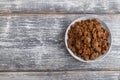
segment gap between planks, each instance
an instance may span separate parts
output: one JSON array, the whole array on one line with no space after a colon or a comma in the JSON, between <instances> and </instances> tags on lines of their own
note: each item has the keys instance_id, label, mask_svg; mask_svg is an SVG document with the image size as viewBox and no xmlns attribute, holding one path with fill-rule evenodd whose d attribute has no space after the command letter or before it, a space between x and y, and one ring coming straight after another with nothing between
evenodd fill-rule
<instances>
[{"instance_id":1,"label":"gap between planks","mask_svg":"<svg viewBox=\"0 0 120 80\"><path fill-rule=\"evenodd\" d=\"M113 69L109 70L104 69L106 70L90 70L86 69L88 70L0 70L0 74L2 72L120 72L120 70L111 70Z\"/></svg>"},{"instance_id":2,"label":"gap between planks","mask_svg":"<svg viewBox=\"0 0 120 80\"><path fill-rule=\"evenodd\" d=\"M77 12L19 12L13 11L15 12L11 11L4 11L6 12L3 11L1 12L0 13L1 14L7 14L5 15L10 14L120 14L120 12L112 13L83 13L79 12L81 13Z\"/></svg>"},{"instance_id":3,"label":"gap between planks","mask_svg":"<svg viewBox=\"0 0 120 80\"><path fill-rule=\"evenodd\" d=\"M92 73L90 72L95 73L100 73L98 72L103 73L113 73L117 72L120 73L120 71L55 71L57 72L51 71L50 73L64 73L62 72L68 73L66 72L73 73ZM50 72L35 72L36 73L48 73ZM10 72L0 72L1 73L12 73ZM19 72L20 73L27 73L27 71L25 72ZM18 73L18 72L14 72L14 73ZM30 72L30 73L34 73L34 72Z\"/></svg>"}]
</instances>

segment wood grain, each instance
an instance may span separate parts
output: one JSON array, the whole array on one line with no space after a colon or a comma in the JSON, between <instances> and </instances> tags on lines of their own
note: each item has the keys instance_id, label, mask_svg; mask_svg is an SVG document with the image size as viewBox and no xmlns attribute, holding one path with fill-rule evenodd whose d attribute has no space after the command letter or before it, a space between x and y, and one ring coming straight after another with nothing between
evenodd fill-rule
<instances>
[{"instance_id":1,"label":"wood grain","mask_svg":"<svg viewBox=\"0 0 120 80\"><path fill-rule=\"evenodd\" d=\"M120 28L120 14L112 15L104 15L83 15L75 14L77 15L72 14L66 15L58 14L60 15L46 15L42 14L40 15L1 15L0 18L0 71L31 71L29 70L36 71L50 71L55 70L53 71L68 70L95 70L120 70L120 32L119 34ZM83 63L76 60L67 52L64 42L64 37L65 31L68 26L72 21L76 19L85 16L95 17L102 20L107 24L111 31L112 35L113 43L112 48L108 56L107 55L104 59L97 62L91 63Z\"/></svg>"},{"instance_id":2,"label":"wood grain","mask_svg":"<svg viewBox=\"0 0 120 80\"><path fill-rule=\"evenodd\" d=\"M32 73L26 72L4 72L0 73L0 80L119 80L120 78L120 73L118 70L117 72L111 71L101 71L103 72L99 71L100 72L95 71L91 72L91 71L82 72L78 71L68 71L64 72L30 72Z\"/></svg>"},{"instance_id":3,"label":"wood grain","mask_svg":"<svg viewBox=\"0 0 120 80\"><path fill-rule=\"evenodd\" d=\"M0 0L0 13L14 13L18 12L23 13L21 12L26 13L49 13L47 12L52 13L56 12L65 13L120 13L120 0Z\"/></svg>"}]
</instances>

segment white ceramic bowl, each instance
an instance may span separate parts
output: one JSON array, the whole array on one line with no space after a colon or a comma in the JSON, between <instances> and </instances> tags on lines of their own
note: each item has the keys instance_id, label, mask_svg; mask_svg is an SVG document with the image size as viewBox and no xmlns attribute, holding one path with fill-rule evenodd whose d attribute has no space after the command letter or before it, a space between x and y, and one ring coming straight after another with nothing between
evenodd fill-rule
<instances>
[{"instance_id":1,"label":"white ceramic bowl","mask_svg":"<svg viewBox=\"0 0 120 80\"><path fill-rule=\"evenodd\" d=\"M82 58L75 55L71 50L71 49L68 48L67 39L68 41L68 30L70 29L71 25L75 23L77 21L79 21L89 19L94 19L90 17L81 17L83 18L79 18L73 21L68 27L65 34L65 44L67 49L72 56L76 59L83 62L94 62L104 58L107 54L108 55L109 52L111 48L112 42L112 38L111 33L109 29L105 23L97 18L96 19L101 23L102 27L110 33L110 34L108 38L108 42L110 43L109 50L108 50L106 54L105 52L105 54L98 57L97 59L93 60L89 60L87 61L83 59Z\"/></svg>"}]
</instances>

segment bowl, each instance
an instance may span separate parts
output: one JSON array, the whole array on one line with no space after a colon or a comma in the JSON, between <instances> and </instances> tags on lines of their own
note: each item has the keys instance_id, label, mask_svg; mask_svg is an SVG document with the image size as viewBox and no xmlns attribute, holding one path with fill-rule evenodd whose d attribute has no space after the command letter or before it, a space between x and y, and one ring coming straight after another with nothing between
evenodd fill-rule
<instances>
[{"instance_id":1,"label":"bowl","mask_svg":"<svg viewBox=\"0 0 120 80\"><path fill-rule=\"evenodd\" d=\"M101 20L97 18L94 18L96 19L100 22L102 26L100 27L102 27L110 33L108 34L110 34L108 38L108 42L110 43L109 49L105 54L98 57L97 59L93 60L89 60L87 61L83 59L82 58L75 55L71 50L71 49L68 48L67 39L68 41L68 30L70 29L71 25L78 21L89 19L94 19L92 17L81 17L83 18L79 18L75 20L70 24L66 30L65 35L65 44L68 51L74 58L80 61L85 62L94 62L102 59L106 56L107 56L110 51L112 43L112 39L110 30L108 26Z\"/></svg>"}]
</instances>

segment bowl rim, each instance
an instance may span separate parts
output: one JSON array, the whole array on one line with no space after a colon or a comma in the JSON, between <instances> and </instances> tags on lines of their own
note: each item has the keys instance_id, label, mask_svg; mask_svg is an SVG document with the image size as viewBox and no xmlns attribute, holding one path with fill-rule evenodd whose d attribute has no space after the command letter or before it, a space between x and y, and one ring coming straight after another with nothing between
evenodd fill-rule
<instances>
[{"instance_id":1,"label":"bowl rim","mask_svg":"<svg viewBox=\"0 0 120 80\"><path fill-rule=\"evenodd\" d=\"M71 22L69 26L67 28L65 34L65 40L64 38L65 42L65 45L68 51L71 55L72 56L79 61L84 62L88 62L86 63L90 62L94 62L98 61L102 59L108 55L108 52L109 54L112 46L112 36L111 32L109 28L106 24L106 23L99 19L95 17L80 17L82 18L78 18ZM89 60L87 61L75 55L71 50L71 49L68 48L67 39L68 41L68 30L70 29L71 25L78 21L84 20L88 20L86 19L97 19L101 24L103 28L107 28L106 29L109 33L110 34L109 37L109 42L110 44L109 49L105 54L98 57L97 59L93 60ZM103 27L103 25L104 25L104 26Z\"/></svg>"}]
</instances>

